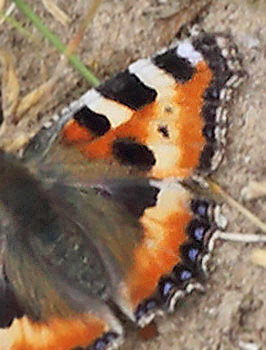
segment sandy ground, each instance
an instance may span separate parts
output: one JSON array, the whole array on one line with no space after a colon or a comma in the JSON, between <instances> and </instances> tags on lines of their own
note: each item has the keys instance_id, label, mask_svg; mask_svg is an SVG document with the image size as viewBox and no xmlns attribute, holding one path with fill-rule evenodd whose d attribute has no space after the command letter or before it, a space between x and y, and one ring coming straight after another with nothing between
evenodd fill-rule
<instances>
[{"instance_id":1,"label":"sandy ground","mask_svg":"<svg viewBox=\"0 0 266 350\"><path fill-rule=\"evenodd\" d=\"M211 265L212 271L205 295L196 294L185 300L176 313L157 322L159 334L156 338L147 342L141 341L135 332L129 330L123 350L139 349L190 350L194 349L207 350L261 350L266 348L266 269L254 265L249 258L255 245L239 243L217 242ZM241 89L230 114L230 126L226 158L214 177L226 190L239 200L243 201L241 192L250 180L266 180L266 101L265 96L266 62L266 0L218 0L213 2L204 13L202 24L206 30L231 32L243 56L244 66L248 76ZM93 65L94 70L102 80L120 70L139 57L148 55L167 44L181 25L195 15L206 1L120 0L105 0L80 46L82 60ZM8 24L0 26L0 38L1 46L9 49L13 53L21 84L22 95L42 82L44 75L40 73L40 65L44 62L48 76L53 73L54 66L60 57L49 44L44 42L34 28L23 19L22 15L15 12L16 16L38 39L42 49L24 38ZM79 95L87 86L78 75L68 68L64 78L51 95L45 109L38 113L28 127L40 125L40 120L63 104ZM47 25L59 35L65 43L71 38L87 5L86 1L61 0L56 2L68 13L72 20L68 28L61 25L45 11L40 1L30 0L31 4ZM225 203L222 210L229 220L228 230L235 232L258 232L257 228ZM243 203L254 213L266 222L265 201L263 198ZM189 3L189 9L176 16L171 16ZM23 128L22 133L29 132Z\"/></svg>"}]
</instances>

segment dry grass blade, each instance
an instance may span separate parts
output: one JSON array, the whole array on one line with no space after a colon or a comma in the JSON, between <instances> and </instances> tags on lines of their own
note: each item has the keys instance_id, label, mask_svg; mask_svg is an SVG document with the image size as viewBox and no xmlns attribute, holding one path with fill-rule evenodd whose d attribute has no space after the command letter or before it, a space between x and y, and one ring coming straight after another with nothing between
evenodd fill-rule
<instances>
[{"instance_id":1,"label":"dry grass blade","mask_svg":"<svg viewBox=\"0 0 266 350\"><path fill-rule=\"evenodd\" d=\"M7 10L1 17L0 21L0 25L1 25L5 22L8 17L9 16L10 16L15 8L15 4L11 4ZM0 4L0 13L4 12L3 11L3 7L5 6L1 7L1 2Z\"/></svg>"},{"instance_id":2,"label":"dry grass blade","mask_svg":"<svg viewBox=\"0 0 266 350\"><path fill-rule=\"evenodd\" d=\"M3 65L2 84L2 107L4 119L5 122L13 122L13 120L19 100L19 96L20 88L14 64L12 55L2 48L0 48L0 59Z\"/></svg>"},{"instance_id":3,"label":"dry grass blade","mask_svg":"<svg viewBox=\"0 0 266 350\"><path fill-rule=\"evenodd\" d=\"M68 15L55 4L53 0L42 0L43 4L47 11L51 13L54 18L63 25L67 26L70 22L70 19Z\"/></svg>"},{"instance_id":4,"label":"dry grass blade","mask_svg":"<svg viewBox=\"0 0 266 350\"><path fill-rule=\"evenodd\" d=\"M25 114L27 112L34 106L42 99L46 97L44 96L50 93L57 79L54 77L44 83L40 86L29 93L24 97L22 98L17 106L16 115L16 122L20 120Z\"/></svg>"}]
</instances>

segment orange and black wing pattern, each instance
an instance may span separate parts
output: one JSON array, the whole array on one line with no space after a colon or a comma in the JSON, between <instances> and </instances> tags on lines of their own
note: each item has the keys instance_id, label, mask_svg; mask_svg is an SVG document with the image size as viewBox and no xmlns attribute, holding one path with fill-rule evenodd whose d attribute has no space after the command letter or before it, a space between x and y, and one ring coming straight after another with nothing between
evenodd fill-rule
<instances>
[{"instance_id":1,"label":"orange and black wing pattern","mask_svg":"<svg viewBox=\"0 0 266 350\"><path fill-rule=\"evenodd\" d=\"M202 290L206 275L207 265L217 232L222 227L219 207L213 202L194 193L182 185L183 181L212 173L223 157L227 127L227 115L234 91L241 81L243 75L236 48L229 36L200 32L192 32L191 37L176 43L147 59L140 59L96 89L91 89L54 118L51 126L42 129L26 149L23 163L4 154L0 153L0 303L0 350L70 350L79 349L108 350L119 346L124 338L123 320L119 319L118 311L141 327L147 325L156 315L174 310L177 302L194 289Z\"/></svg>"}]
</instances>

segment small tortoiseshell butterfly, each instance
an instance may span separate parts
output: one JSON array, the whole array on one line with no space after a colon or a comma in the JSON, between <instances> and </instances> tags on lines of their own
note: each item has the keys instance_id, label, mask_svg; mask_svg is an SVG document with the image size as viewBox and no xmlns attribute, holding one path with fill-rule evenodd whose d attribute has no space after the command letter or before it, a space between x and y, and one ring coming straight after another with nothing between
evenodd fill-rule
<instances>
[{"instance_id":1,"label":"small tortoiseshell butterfly","mask_svg":"<svg viewBox=\"0 0 266 350\"><path fill-rule=\"evenodd\" d=\"M220 229L218 205L195 194L183 185L184 181L212 173L220 163L224 150L228 108L234 91L242 79L242 71L236 48L228 36L221 34L209 34L203 31L194 31L188 39L177 42L148 59L142 59L130 65L127 69L97 88L90 90L68 107L34 138L24 153L24 163L30 171L18 161L4 154L0 153L0 198L1 208L0 267L0 350L57 350L84 349L103 350L117 348L124 339L123 321L119 319L122 314L142 328L158 314L173 311L177 302L194 289L203 290L208 260L212 250L216 232ZM33 174L33 163L38 164L38 170Z\"/></svg>"}]
</instances>

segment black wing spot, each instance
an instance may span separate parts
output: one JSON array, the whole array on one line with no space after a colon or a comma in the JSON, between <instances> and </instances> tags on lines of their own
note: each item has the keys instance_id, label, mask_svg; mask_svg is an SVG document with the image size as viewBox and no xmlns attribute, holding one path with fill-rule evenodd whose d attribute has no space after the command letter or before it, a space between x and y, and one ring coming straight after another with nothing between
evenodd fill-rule
<instances>
[{"instance_id":1,"label":"black wing spot","mask_svg":"<svg viewBox=\"0 0 266 350\"><path fill-rule=\"evenodd\" d=\"M118 74L106 82L101 86L97 90L105 97L111 99L127 106L135 110L138 110L147 105L151 103L156 99L157 93L155 90L143 84L139 78L133 74L130 73L129 70L125 70L125 71Z\"/></svg>"},{"instance_id":2,"label":"black wing spot","mask_svg":"<svg viewBox=\"0 0 266 350\"><path fill-rule=\"evenodd\" d=\"M135 166L143 170L148 171L154 166L156 161L153 153L147 146L130 139L125 138L116 140L113 144L113 152L115 156L121 163L126 165Z\"/></svg>"},{"instance_id":3,"label":"black wing spot","mask_svg":"<svg viewBox=\"0 0 266 350\"><path fill-rule=\"evenodd\" d=\"M157 202L157 196L160 191L159 189L149 184L149 180L137 180L132 180L114 181L113 183L107 184L104 188L98 187L95 188L96 193L101 196L108 200L116 201L126 207L130 213L138 218L142 216L146 208L155 206Z\"/></svg>"},{"instance_id":4,"label":"black wing spot","mask_svg":"<svg viewBox=\"0 0 266 350\"><path fill-rule=\"evenodd\" d=\"M187 82L191 79L193 75L195 70L188 60L182 57L178 56L176 52L176 48L172 49L171 49L164 53L156 56L152 59L154 64L158 67L164 70L169 73L174 77L176 81L183 83Z\"/></svg>"},{"instance_id":5,"label":"black wing spot","mask_svg":"<svg viewBox=\"0 0 266 350\"><path fill-rule=\"evenodd\" d=\"M86 106L83 106L82 108L77 111L74 115L74 119L82 126L83 126L97 136L101 136L105 134L111 127L111 125L108 119L103 115L96 113Z\"/></svg>"},{"instance_id":6,"label":"black wing spot","mask_svg":"<svg viewBox=\"0 0 266 350\"><path fill-rule=\"evenodd\" d=\"M167 126L159 126L158 130L162 135L163 137L168 138L170 137L169 132Z\"/></svg>"}]
</instances>

